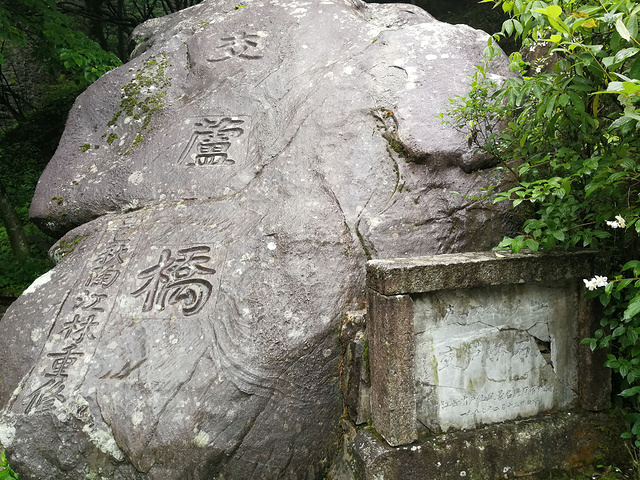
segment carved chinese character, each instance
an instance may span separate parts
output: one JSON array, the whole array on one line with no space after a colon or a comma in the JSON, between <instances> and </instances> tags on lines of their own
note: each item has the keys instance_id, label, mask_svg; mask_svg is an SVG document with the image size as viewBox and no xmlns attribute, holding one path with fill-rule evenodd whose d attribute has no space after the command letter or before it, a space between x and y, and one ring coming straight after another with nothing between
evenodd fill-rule
<instances>
[{"instance_id":1,"label":"carved chinese character","mask_svg":"<svg viewBox=\"0 0 640 480\"><path fill-rule=\"evenodd\" d=\"M72 344L62 349L62 352L56 353L50 353L46 355L55 359L51 366L52 372L45 373L45 376L55 378L68 376L67 370L76 362L77 358L84 355L84 353L75 351L74 350L77 346L76 344Z\"/></svg>"},{"instance_id":2,"label":"carved chinese character","mask_svg":"<svg viewBox=\"0 0 640 480\"><path fill-rule=\"evenodd\" d=\"M216 274L215 270L202 264L209 262L210 258L207 254L211 248L207 246L196 246L177 251L175 258L170 249L163 249L157 264L138 273L138 278L146 281L140 288L131 293L134 297L144 295L143 311L147 312L152 310L155 304L161 311L168 305L182 304L182 312L187 316L198 313L204 306L211 294L212 286L209 281L196 277Z\"/></svg>"},{"instance_id":3,"label":"carved chinese character","mask_svg":"<svg viewBox=\"0 0 640 480\"><path fill-rule=\"evenodd\" d=\"M450 367L454 367L456 362L456 358L457 352L453 347L447 347L447 351L441 353L439 360L439 371L442 371Z\"/></svg>"},{"instance_id":4,"label":"carved chinese character","mask_svg":"<svg viewBox=\"0 0 640 480\"><path fill-rule=\"evenodd\" d=\"M114 241L111 244L107 245L103 251L99 253L96 259L93 263L96 267L100 268L109 265L114 265L112 264L120 265L125 263L120 254L127 252L126 242L122 241Z\"/></svg>"},{"instance_id":5,"label":"carved chinese character","mask_svg":"<svg viewBox=\"0 0 640 480\"><path fill-rule=\"evenodd\" d=\"M50 410L53 406L55 400L62 402L65 400L61 393L65 387L61 379L56 380L50 379L27 396L25 402L27 405L25 409L25 414L29 414L32 412L42 412Z\"/></svg>"},{"instance_id":6,"label":"carved chinese character","mask_svg":"<svg viewBox=\"0 0 640 480\"><path fill-rule=\"evenodd\" d=\"M531 341L527 338L528 339L521 340L516 343L515 348L514 356L518 358L526 358L530 356L531 350Z\"/></svg>"},{"instance_id":7,"label":"carved chinese character","mask_svg":"<svg viewBox=\"0 0 640 480\"><path fill-rule=\"evenodd\" d=\"M65 340L71 337L73 342L77 345L81 343L84 339L86 335L93 340L95 338L90 330L90 327L99 325L99 323L94 321L96 315L91 315L84 317L79 314L75 314L73 318L63 324L63 327L58 334L64 335Z\"/></svg>"},{"instance_id":8,"label":"carved chinese character","mask_svg":"<svg viewBox=\"0 0 640 480\"><path fill-rule=\"evenodd\" d=\"M263 57L261 52L263 48L263 40L261 36L257 34L247 33L241 33L237 34L225 35L220 38L220 44L216 46L216 54L206 60L210 62L217 62L229 59L235 57L246 59L259 59Z\"/></svg>"},{"instance_id":9,"label":"carved chinese character","mask_svg":"<svg viewBox=\"0 0 640 480\"><path fill-rule=\"evenodd\" d=\"M99 286L103 288L107 288L115 282L119 275L121 271L111 268L107 268L103 270L95 270L91 272L90 277L87 281L85 285L88 286Z\"/></svg>"},{"instance_id":10,"label":"carved chinese character","mask_svg":"<svg viewBox=\"0 0 640 480\"><path fill-rule=\"evenodd\" d=\"M99 294L91 292L88 290L84 290L81 294L77 295L74 302L73 309L91 310L93 311L104 312L104 308L100 307L99 304L103 299L107 298L107 294Z\"/></svg>"},{"instance_id":11,"label":"carved chinese character","mask_svg":"<svg viewBox=\"0 0 640 480\"><path fill-rule=\"evenodd\" d=\"M90 277L85 284L87 286L99 286L103 288L107 288L113 284L119 276L120 272L120 267L124 261L121 255L128 250L125 242L115 240L99 253L96 259L93 263L93 267L90 273Z\"/></svg>"},{"instance_id":12,"label":"carved chinese character","mask_svg":"<svg viewBox=\"0 0 640 480\"><path fill-rule=\"evenodd\" d=\"M232 144L230 140L233 138L238 138L244 134L244 130L241 126L245 120L228 117L224 117L219 119L205 119L195 123L195 130L191 139L181 156L180 161L183 161L189 155L191 160L185 164L202 166L207 165L234 165L236 161L229 157L229 149Z\"/></svg>"}]
</instances>

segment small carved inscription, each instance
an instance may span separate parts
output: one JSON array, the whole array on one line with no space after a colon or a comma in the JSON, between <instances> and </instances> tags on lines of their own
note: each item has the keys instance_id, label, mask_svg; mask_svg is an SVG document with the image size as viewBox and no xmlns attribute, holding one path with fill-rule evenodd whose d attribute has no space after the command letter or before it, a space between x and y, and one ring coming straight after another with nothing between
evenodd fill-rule
<instances>
[{"instance_id":1,"label":"small carved inscription","mask_svg":"<svg viewBox=\"0 0 640 480\"><path fill-rule=\"evenodd\" d=\"M442 412L446 410L455 409L457 414L462 416L469 415L480 415L492 412L509 411L523 407L535 405L536 407L540 402L540 396L547 394L553 394L555 388L550 385L531 385L527 386L503 389L492 392L473 394L463 394L458 398L439 401L439 406Z\"/></svg>"},{"instance_id":2,"label":"small carved inscription","mask_svg":"<svg viewBox=\"0 0 640 480\"><path fill-rule=\"evenodd\" d=\"M83 347L87 341L97 340L92 329L99 327L108 308L109 289L120 275L125 261L124 255L128 250L126 241L121 241L114 238L98 254L92 264L87 278L82 278L81 283L85 288L73 298L71 306L62 317L62 324L48 344L47 349L51 352L46 355L49 360L41 384L24 398L25 414L50 411L54 406L55 401L64 402L65 398L63 394L70 370L85 353Z\"/></svg>"},{"instance_id":3,"label":"small carved inscription","mask_svg":"<svg viewBox=\"0 0 640 480\"><path fill-rule=\"evenodd\" d=\"M505 286L455 290L426 293L415 301L415 345L416 415L421 424L430 429L446 431L450 428L464 429L486 424L530 416L549 410L571 406L575 398L571 361L555 353L561 348L565 349L573 334L570 326L559 328L558 318L566 319L567 307L571 304L565 289L552 290L545 286L532 285L518 286Z\"/></svg>"},{"instance_id":4,"label":"small carved inscription","mask_svg":"<svg viewBox=\"0 0 640 480\"><path fill-rule=\"evenodd\" d=\"M82 343L86 335L87 336L92 339L96 339L90 329L93 325L98 327L99 323L95 321L95 315L82 316L81 314L75 314L71 320L64 322L63 327L60 331L59 334L63 335L65 339L71 338L77 344Z\"/></svg>"},{"instance_id":5,"label":"small carved inscription","mask_svg":"<svg viewBox=\"0 0 640 480\"><path fill-rule=\"evenodd\" d=\"M50 379L32 392L26 397L26 401L27 405L25 409L25 414L37 411L47 411L53 408L55 399L61 402L65 400L64 396L60 394L64 389L64 385L63 380L59 379L58 380Z\"/></svg>"},{"instance_id":6,"label":"small carved inscription","mask_svg":"<svg viewBox=\"0 0 640 480\"><path fill-rule=\"evenodd\" d=\"M92 292L89 290L84 290L82 294L77 295L75 301L73 308L75 309L79 308L83 310L92 310L102 312L104 312L104 307L97 306L108 296L105 294L100 294Z\"/></svg>"},{"instance_id":7,"label":"small carved inscription","mask_svg":"<svg viewBox=\"0 0 640 480\"><path fill-rule=\"evenodd\" d=\"M79 346L74 343L62 348L62 352L50 353L46 356L54 358L51 367L51 372L46 372L44 376L57 378L60 377L68 377L67 369L73 365L76 362L77 358L84 355L85 353L74 350Z\"/></svg>"},{"instance_id":8,"label":"small carved inscription","mask_svg":"<svg viewBox=\"0 0 640 480\"><path fill-rule=\"evenodd\" d=\"M180 158L180 162L186 161L187 166L233 165L237 162L230 157L230 150L233 140L242 137L245 132L243 125L246 122L242 119L233 117L219 117L217 118L205 118L199 121L194 124L194 130L191 138Z\"/></svg>"},{"instance_id":9,"label":"small carved inscription","mask_svg":"<svg viewBox=\"0 0 640 480\"><path fill-rule=\"evenodd\" d=\"M106 288L112 285L116 280L120 273L120 267L124 262L122 256L127 250L126 243L115 241L107 246L104 251L98 253L97 259L93 262L93 266L89 278L85 284L87 286L99 286Z\"/></svg>"},{"instance_id":10,"label":"small carved inscription","mask_svg":"<svg viewBox=\"0 0 640 480\"><path fill-rule=\"evenodd\" d=\"M244 32L236 34L230 34L221 36L219 40L219 44L215 46L215 53L206 61L213 62L220 62L234 57L251 60L263 58L262 51L264 47L264 39L259 33L251 33Z\"/></svg>"},{"instance_id":11,"label":"small carved inscription","mask_svg":"<svg viewBox=\"0 0 640 480\"><path fill-rule=\"evenodd\" d=\"M204 265L212 260L208 254L210 250L210 246L196 246L177 250L175 256L168 247L163 250L156 264L139 272L137 278L145 281L141 287L130 293L135 297L144 296L144 301L142 309L145 312L151 311L156 305L159 310L164 310L167 305L181 304L182 313L186 316L193 315L201 311L211 295L212 285L209 281L200 277L216 274L216 270Z\"/></svg>"}]
</instances>

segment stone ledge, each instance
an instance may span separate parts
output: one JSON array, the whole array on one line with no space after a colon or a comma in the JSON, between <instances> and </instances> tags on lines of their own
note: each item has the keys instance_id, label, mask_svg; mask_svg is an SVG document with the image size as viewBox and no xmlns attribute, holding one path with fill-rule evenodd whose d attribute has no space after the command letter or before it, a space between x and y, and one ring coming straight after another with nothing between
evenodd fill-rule
<instances>
[{"instance_id":1,"label":"stone ledge","mask_svg":"<svg viewBox=\"0 0 640 480\"><path fill-rule=\"evenodd\" d=\"M588 251L535 253L477 252L405 258L370 260L367 264L367 286L383 295L395 295L442 290L506 284L532 283L573 278L586 278L604 272L608 261L608 255L602 252Z\"/></svg>"},{"instance_id":2,"label":"stone ledge","mask_svg":"<svg viewBox=\"0 0 640 480\"><path fill-rule=\"evenodd\" d=\"M549 480L551 472L569 472L599 463L624 467L630 460L620 435L626 427L622 416L603 413L575 412L563 412L538 416L529 419L487 426L479 429L455 432L432 437L422 437L412 445L391 447L368 428L362 428L352 432L351 452L344 460L354 476L337 476L341 479L356 478L363 480L374 480L380 478L389 480L456 479L477 480L526 478L532 480Z\"/></svg>"}]
</instances>

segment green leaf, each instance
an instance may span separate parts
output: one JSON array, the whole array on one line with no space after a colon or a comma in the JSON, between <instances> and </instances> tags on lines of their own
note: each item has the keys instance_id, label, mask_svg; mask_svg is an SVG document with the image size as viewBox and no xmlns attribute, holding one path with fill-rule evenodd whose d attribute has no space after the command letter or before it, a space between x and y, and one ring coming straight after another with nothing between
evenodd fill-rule
<instances>
[{"instance_id":1,"label":"green leaf","mask_svg":"<svg viewBox=\"0 0 640 480\"><path fill-rule=\"evenodd\" d=\"M570 31L568 27L560 20L556 18L549 16L548 19L549 22L554 29L558 31L566 34L570 34Z\"/></svg>"},{"instance_id":2,"label":"green leaf","mask_svg":"<svg viewBox=\"0 0 640 480\"><path fill-rule=\"evenodd\" d=\"M600 5L587 5L579 8L577 11L584 14L591 15L595 13L599 12L603 9Z\"/></svg>"},{"instance_id":3,"label":"green leaf","mask_svg":"<svg viewBox=\"0 0 640 480\"><path fill-rule=\"evenodd\" d=\"M573 105L579 113L584 113L585 111L585 107L584 103L578 94L572 91L569 91L568 94L570 98Z\"/></svg>"},{"instance_id":4,"label":"green leaf","mask_svg":"<svg viewBox=\"0 0 640 480\"><path fill-rule=\"evenodd\" d=\"M615 81L613 81L608 84L606 92L624 92L624 89L623 82Z\"/></svg>"},{"instance_id":5,"label":"green leaf","mask_svg":"<svg viewBox=\"0 0 640 480\"><path fill-rule=\"evenodd\" d=\"M640 311L640 295L636 295L630 302L623 315L624 319L630 319L636 316Z\"/></svg>"},{"instance_id":6,"label":"green leaf","mask_svg":"<svg viewBox=\"0 0 640 480\"><path fill-rule=\"evenodd\" d=\"M621 37L626 40L629 41L631 40L631 35L624 23L621 15L617 19L615 24L616 30Z\"/></svg>"},{"instance_id":7,"label":"green leaf","mask_svg":"<svg viewBox=\"0 0 640 480\"><path fill-rule=\"evenodd\" d=\"M624 91L624 92L630 95L637 95L640 91L640 84L633 82L626 81L622 83ZM630 115L632 114L627 114Z\"/></svg>"},{"instance_id":8,"label":"green leaf","mask_svg":"<svg viewBox=\"0 0 640 480\"><path fill-rule=\"evenodd\" d=\"M632 121L632 118L626 115L623 115L617 119L611 124L611 128L614 129L618 129Z\"/></svg>"},{"instance_id":9,"label":"green leaf","mask_svg":"<svg viewBox=\"0 0 640 480\"><path fill-rule=\"evenodd\" d=\"M609 282L606 286L605 289L605 293L607 296L611 295L611 293L613 290L614 284L613 282Z\"/></svg>"},{"instance_id":10,"label":"green leaf","mask_svg":"<svg viewBox=\"0 0 640 480\"><path fill-rule=\"evenodd\" d=\"M638 25L637 16L633 13L629 18L626 23L627 30L628 30L630 35L632 38L636 38L638 34Z\"/></svg>"},{"instance_id":11,"label":"green leaf","mask_svg":"<svg viewBox=\"0 0 640 480\"><path fill-rule=\"evenodd\" d=\"M616 62L620 62L637 54L640 49L633 47L629 47L631 48L626 48L621 50L616 53L614 58Z\"/></svg>"},{"instance_id":12,"label":"green leaf","mask_svg":"<svg viewBox=\"0 0 640 480\"><path fill-rule=\"evenodd\" d=\"M626 377L629 372L629 366L625 364L621 364L619 367L619 373L622 377ZM632 432L633 434L633 431Z\"/></svg>"},{"instance_id":13,"label":"green leaf","mask_svg":"<svg viewBox=\"0 0 640 480\"><path fill-rule=\"evenodd\" d=\"M525 248L525 243L522 236L517 236L519 237L514 238L510 245L511 250L515 253L517 253L523 248Z\"/></svg>"},{"instance_id":14,"label":"green leaf","mask_svg":"<svg viewBox=\"0 0 640 480\"><path fill-rule=\"evenodd\" d=\"M636 277L640 276L640 261L636 260L631 260L624 264L624 265L621 270L625 271L633 269L633 273Z\"/></svg>"},{"instance_id":15,"label":"green leaf","mask_svg":"<svg viewBox=\"0 0 640 480\"><path fill-rule=\"evenodd\" d=\"M525 240L526 249L527 248L535 252L537 252L539 248L539 242L531 238L529 238Z\"/></svg>"},{"instance_id":16,"label":"green leaf","mask_svg":"<svg viewBox=\"0 0 640 480\"><path fill-rule=\"evenodd\" d=\"M609 359L605 364L606 367L614 369L618 369L620 366L620 362L616 359Z\"/></svg>"},{"instance_id":17,"label":"green leaf","mask_svg":"<svg viewBox=\"0 0 640 480\"><path fill-rule=\"evenodd\" d=\"M520 35L523 33L523 26L519 21L514 19L513 23L515 30L519 36Z\"/></svg>"},{"instance_id":18,"label":"green leaf","mask_svg":"<svg viewBox=\"0 0 640 480\"><path fill-rule=\"evenodd\" d=\"M619 291L627 287L634 279L626 279L617 283L616 287L616 291Z\"/></svg>"},{"instance_id":19,"label":"green leaf","mask_svg":"<svg viewBox=\"0 0 640 480\"><path fill-rule=\"evenodd\" d=\"M556 5L550 5L543 11L541 12L550 17L557 18L562 14L562 9L560 6Z\"/></svg>"},{"instance_id":20,"label":"green leaf","mask_svg":"<svg viewBox=\"0 0 640 480\"><path fill-rule=\"evenodd\" d=\"M512 35L514 28L512 19L509 19L504 22L502 26L502 30L508 35Z\"/></svg>"},{"instance_id":21,"label":"green leaf","mask_svg":"<svg viewBox=\"0 0 640 480\"><path fill-rule=\"evenodd\" d=\"M615 61L615 57L613 56L607 56L609 57L605 57L602 61L604 66L608 68L609 69L611 68Z\"/></svg>"},{"instance_id":22,"label":"green leaf","mask_svg":"<svg viewBox=\"0 0 640 480\"><path fill-rule=\"evenodd\" d=\"M633 79L640 79L640 57L636 57L628 72L628 76Z\"/></svg>"},{"instance_id":23,"label":"green leaf","mask_svg":"<svg viewBox=\"0 0 640 480\"><path fill-rule=\"evenodd\" d=\"M618 337L622 336L625 332L626 331L626 327L622 325L620 326L618 326L612 333L612 337Z\"/></svg>"},{"instance_id":24,"label":"green leaf","mask_svg":"<svg viewBox=\"0 0 640 480\"><path fill-rule=\"evenodd\" d=\"M565 93L562 93L559 98L557 103L563 107L566 106L569 100L569 96Z\"/></svg>"}]
</instances>

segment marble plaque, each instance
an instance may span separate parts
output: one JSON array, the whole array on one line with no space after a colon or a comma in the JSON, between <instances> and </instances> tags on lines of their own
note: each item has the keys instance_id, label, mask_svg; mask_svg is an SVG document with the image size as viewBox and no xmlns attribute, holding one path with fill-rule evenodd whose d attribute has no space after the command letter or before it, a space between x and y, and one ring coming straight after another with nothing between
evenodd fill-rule
<instances>
[{"instance_id":1,"label":"marble plaque","mask_svg":"<svg viewBox=\"0 0 640 480\"><path fill-rule=\"evenodd\" d=\"M419 294L414 301L416 413L419 424L433 431L474 428L479 425L532 416L541 412L572 407L577 397L577 368L575 351L578 344L576 324L570 320L575 313L577 299L573 289L559 285L520 285L480 287L462 290L448 290Z\"/></svg>"}]
</instances>

